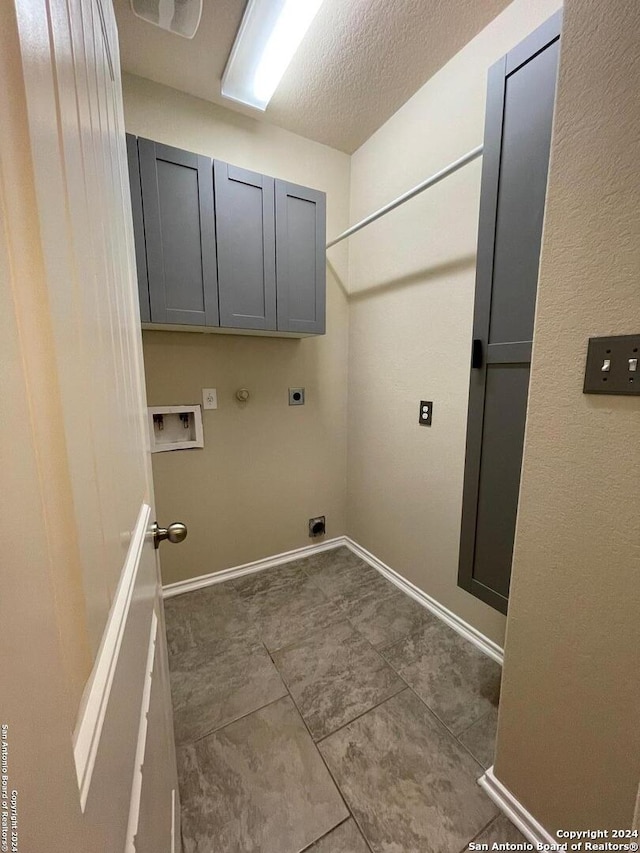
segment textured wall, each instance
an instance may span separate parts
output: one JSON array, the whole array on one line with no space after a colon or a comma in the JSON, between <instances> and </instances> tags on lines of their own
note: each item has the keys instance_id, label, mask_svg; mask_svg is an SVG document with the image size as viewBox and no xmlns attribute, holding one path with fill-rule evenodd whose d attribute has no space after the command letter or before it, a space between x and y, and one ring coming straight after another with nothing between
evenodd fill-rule
<instances>
[{"instance_id":1,"label":"textured wall","mask_svg":"<svg viewBox=\"0 0 640 853\"><path fill-rule=\"evenodd\" d=\"M465 444L481 164L479 160L350 239L350 287L348 527L350 535L407 578L496 641L503 642L504 617L456 586ZM352 156L351 220L357 220L482 142L487 68L558 8L556 0L533 3L516 0L437 74ZM428 429L417 424L419 399L434 400L433 426Z\"/></svg>"},{"instance_id":2,"label":"textured wall","mask_svg":"<svg viewBox=\"0 0 640 853\"><path fill-rule=\"evenodd\" d=\"M178 548L167 547L162 550L163 580L167 583L229 567L309 544L307 518L325 513L329 536L345 534L346 438L347 300L340 279L346 277L347 246L332 257L327 277L327 336L301 340L191 333L145 332L143 337L149 406L201 402L202 387L218 389L218 410L203 412L205 449L154 454L153 467L158 518L164 522L183 519L189 527L188 539ZM145 80L124 75L125 118L127 131L327 192L328 234L338 233L348 225L349 157L332 149ZM288 407L288 387L305 386L307 399L305 407ZM237 387L247 387L251 393L251 401L243 406L234 399Z\"/></svg>"},{"instance_id":3,"label":"textured wall","mask_svg":"<svg viewBox=\"0 0 640 853\"><path fill-rule=\"evenodd\" d=\"M640 399L586 396L581 393L588 336L640 332L640 113L637 105L640 88L640 6L636 0L566 0L562 52L539 288L527 430L495 769L497 776L548 829L630 827L640 775L640 514L637 507L640 478Z\"/></svg>"}]
</instances>

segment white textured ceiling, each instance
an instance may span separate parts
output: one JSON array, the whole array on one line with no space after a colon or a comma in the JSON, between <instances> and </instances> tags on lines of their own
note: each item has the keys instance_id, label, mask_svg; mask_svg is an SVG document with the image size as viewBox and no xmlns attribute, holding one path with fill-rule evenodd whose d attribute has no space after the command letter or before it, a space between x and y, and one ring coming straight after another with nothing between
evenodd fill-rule
<instances>
[{"instance_id":1,"label":"white textured ceiling","mask_svg":"<svg viewBox=\"0 0 640 853\"><path fill-rule=\"evenodd\" d=\"M235 104L220 96L220 81L245 5L245 0L205 0L201 23L193 41L164 31L133 16L128 0L113 0L120 33L121 62L124 70L259 118L351 154L425 82L508 4L509 0L325 0L264 115Z\"/></svg>"}]
</instances>

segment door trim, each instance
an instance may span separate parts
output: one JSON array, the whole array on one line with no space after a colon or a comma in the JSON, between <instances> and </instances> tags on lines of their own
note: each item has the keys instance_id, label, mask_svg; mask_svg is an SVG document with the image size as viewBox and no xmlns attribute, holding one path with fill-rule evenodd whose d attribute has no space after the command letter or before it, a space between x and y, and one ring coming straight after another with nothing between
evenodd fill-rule
<instances>
[{"instance_id":1,"label":"door trim","mask_svg":"<svg viewBox=\"0 0 640 853\"><path fill-rule=\"evenodd\" d=\"M151 518L151 507L143 502L132 534L122 571L92 672L84 692L77 723L72 737L74 758L80 794L80 806L84 812L107 708L136 581L144 544Z\"/></svg>"},{"instance_id":2,"label":"door trim","mask_svg":"<svg viewBox=\"0 0 640 853\"><path fill-rule=\"evenodd\" d=\"M145 755L148 724L148 715L150 706L153 674L154 671L158 622L157 614L154 609L152 617L141 707L134 770L131 793L131 798L127 831L125 853L135 853L135 840L138 830L143 780L142 771Z\"/></svg>"}]
</instances>

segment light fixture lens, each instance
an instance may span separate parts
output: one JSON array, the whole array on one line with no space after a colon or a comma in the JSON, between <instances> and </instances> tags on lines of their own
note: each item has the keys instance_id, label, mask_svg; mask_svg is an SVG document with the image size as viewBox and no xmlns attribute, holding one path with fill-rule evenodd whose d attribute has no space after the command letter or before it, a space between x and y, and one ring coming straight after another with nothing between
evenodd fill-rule
<instances>
[{"instance_id":1,"label":"light fixture lens","mask_svg":"<svg viewBox=\"0 0 640 853\"><path fill-rule=\"evenodd\" d=\"M222 95L261 110L265 110L310 25L324 0L250 0L247 7L222 79Z\"/></svg>"},{"instance_id":2,"label":"light fixture lens","mask_svg":"<svg viewBox=\"0 0 640 853\"><path fill-rule=\"evenodd\" d=\"M324 0L286 0L280 16L267 43L255 74L253 88L256 99L268 104L321 5Z\"/></svg>"}]
</instances>

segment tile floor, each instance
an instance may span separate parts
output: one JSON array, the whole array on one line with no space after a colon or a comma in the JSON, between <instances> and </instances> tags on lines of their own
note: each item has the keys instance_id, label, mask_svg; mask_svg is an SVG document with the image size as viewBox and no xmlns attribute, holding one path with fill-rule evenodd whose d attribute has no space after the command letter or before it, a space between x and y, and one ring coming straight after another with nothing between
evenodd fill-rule
<instances>
[{"instance_id":1,"label":"tile floor","mask_svg":"<svg viewBox=\"0 0 640 853\"><path fill-rule=\"evenodd\" d=\"M181 799L184 853L461 853L473 841L525 841L477 785L477 779L492 762L501 668L346 549L341 548L165 601Z\"/></svg>"}]
</instances>

